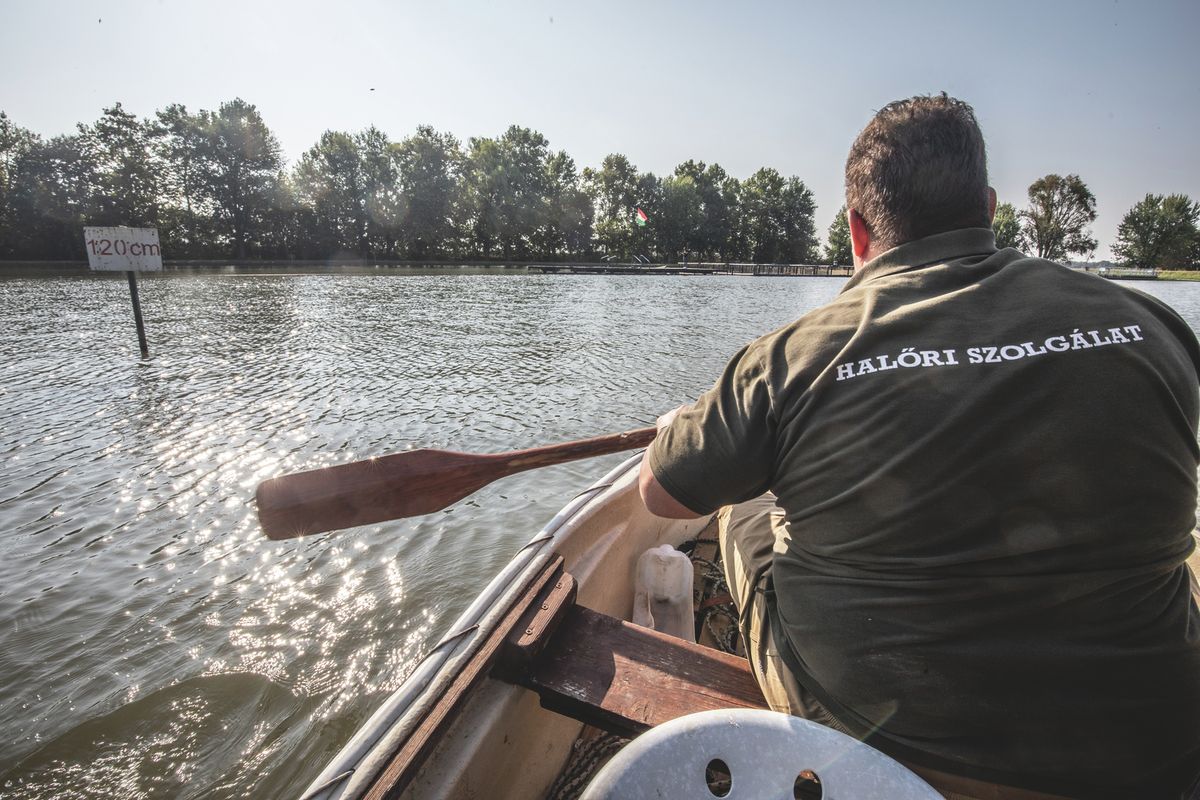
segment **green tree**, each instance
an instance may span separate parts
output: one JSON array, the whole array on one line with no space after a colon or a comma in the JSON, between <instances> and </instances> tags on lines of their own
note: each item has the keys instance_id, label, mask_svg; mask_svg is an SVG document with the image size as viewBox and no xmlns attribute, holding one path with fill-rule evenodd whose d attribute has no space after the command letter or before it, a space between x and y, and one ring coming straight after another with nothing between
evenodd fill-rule
<instances>
[{"instance_id":1,"label":"green tree","mask_svg":"<svg viewBox=\"0 0 1200 800\"><path fill-rule=\"evenodd\" d=\"M48 259L82 259L86 257L83 244L82 228L92 215L95 178L93 168L85 153L85 146L81 136L55 136L46 142L35 137L28 148L18 155L12 167L10 206L13 227L11 239L12 255L19 258Z\"/></svg>"},{"instance_id":2,"label":"green tree","mask_svg":"<svg viewBox=\"0 0 1200 800\"><path fill-rule=\"evenodd\" d=\"M257 237L256 246L257 253L263 258L296 258L313 259L325 257L325 253L318 249L318 245L311 233L319 227L314 211L300 201L292 177L284 174L271 185L271 194L262 213L262 231ZM214 255L219 252L208 248Z\"/></svg>"},{"instance_id":3,"label":"green tree","mask_svg":"<svg viewBox=\"0 0 1200 800\"><path fill-rule=\"evenodd\" d=\"M666 199L662 179L650 172L639 173L635 186L633 206L626 213L626 222L630 231L629 248L628 255L655 260L664 260L660 238L663 225L667 222ZM644 225L638 223L637 211L639 207L647 215L648 221Z\"/></svg>"},{"instance_id":4,"label":"green tree","mask_svg":"<svg viewBox=\"0 0 1200 800\"><path fill-rule=\"evenodd\" d=\"M1022 248L1021 224L1015 207L1009 203L1000 203L996 207L992 225L997 248Z\"/></svg>"},{"instance_id":5,"label":"green tree","mask_svg":"<svg viewBox=\"0 0 1200 800\"><path fill-rule=\"evenodd\" d=\"M239 98L222 104L216 112L202 112L204 133L203 148L196 163L198 191L212 209L214 234L228 244L234 258L244 258L252 250L258 248L265 234L265 221L279 198L282 163L280 145L254 106Z\"/></svg>"},{"instance_id":6,"label":"green tree","mask_svg":"<svg viewBox=\"0 0 1200 800\"><path fill-rule=\"evenodd\" d=\"M589 249L592 232L592 220L594 211L591 200L581 188L575 163L564 150L551 155L546 162L546 192L545 217L537 232L535 243L535 252L544 257L553 258L563 254L581 255Z\"/></svg>"},{"instance_id":7,"label":"green tree","mask_svg":"<svg viewBox=\"0 0 1200 800\"><path fill-rule=\"evenodd\" d=\"M632 255L634 244L634 215L638 206L639 176L635 167L624 154L608 154L597 171L587 167L583 172L583 186L595 205L595 236L598 247L606 254L627 257Z\"/></svg>"},{"instance_id":8,"label":"green tree","mask_svg":"<svg viewBox=\"0 0 1200 800\"><path fill-rule=\"evenodd\" d=\"M801 263L814 261L817 245L813 218L815 207L811 191L796 177L785 179L773 168L762 168L742 184L741 204L743 225L750 249L751 258L758 263Z\"/></svg>"},{"instance_id":9,"label":"green tree","mask_svg":"<svg viewBox=\"0 0 1200 800\"><path fill-rule=\"evenodd\" d=\"M293 175L293 185L298 201L314 212L315 227L312 234L322 258L341 252L355 252L361 256L367 255L367 226L366 195L361 161L357 144L351 135L343 132L326 131L317 143L302 155Z\"/></svg>"},{"instance_id":10,"label":"green tree","mask_svg":"<svg viewBox=\"0 0 1200 800\"><path fill-rule=\"evenodd\" d=\"M26 160L31 150L40 143L40 138L29 131L14 124L4 112L0 111L0 258L14 258L20 248L19 237L19 227L21 223L16 204L20 184L21 166Z\"/></svg>"},{"instance_id":11,"label":"green tree","mask_svg":"<svg viewBox=\"0 0 1200 800\"><path fill-rule=\"evenodd\" d=\"M360 205L363 218L363 230L359 252L366 257L395 258L400 237L404 206L399 184L398 152L396 147L382 131L372 126L353 137L359 156L360 188Z\"/></svg>"},{"instance_id":12,"label":"green tree","mask_svg":"<svg viewBox=\"0 0 1200 800\"><path fill-rule=\"evenodd\" d=\"M502 227L500 240L507 259L513 256L528 258L533 254L538 232L546 226L549 217L550 173L548 166L550 155L548 140L539 132L513 125L499 139L505 162L507 190L502 195L504 201L500 208Z\"/></svg>"},{"instance_id":13,"label":"green tree","mask_svg":"<svg viewBox=\"0 0 1200 800\"><path fill-rule=\"evenodd\" d=\"M1117 239L1112 248L1115 255L1130 265L1139 268L1160 268L1193 269L1200 258L1200 204L1181 194L1163 195L1148 194L1126 213L1118 228Z\"/></svg>"},{"instance_id":14,"label":"green tree","mask_svg":"<svg viewBox=\"0 0 1200 800\"><path fill-rule=\"evenodd\" d=\"M853 263L852 246L847 215L847 208L844 204L839 210L829 228L824 255L824 259L831 264L840 265L848 265Z\"/></svg>"},{"instance_id":15,"label":"green tree","mask_svg":"<svg viewBox=\"0 0 1200 800\"><path fill-rule=\"evenodd\" d=\"M819 241L816 232L814 218L817 207L811 191L799 178L792 176L786 182L783 199L783 211L785 240L784 259L790 263L812 263L818 259Z\"/></svg>"},{"instance_id":16,"label":"green tree","mask_svg":"<svg viewBox=\"0 0 1200 800\"><path fill-rule=\"evenodd\" d=\"M156 122L153 137L156 156L164 167L159 185L160 215L160 235L165 251L176 257L194 257L206 255L212 238L212 209L201 197L196 163L203 153L205 140L205 119L203 115L192 115L182 104L173 104L156 113Z\"/></svg>"},{"instance_id":17,"label":"green tree","mask_svg":"<svg viewBox=\"0 0 1200 800\"><path fill-rule=\"evenodd\" d=\"M1096 220L1096 199L1078 175L1061 176L1051 173L1034 182L1028 189L1030 207L1020 213L1024 241L1038 257L1060 261L1072 254L1088 254L1095 250L1097 243L1091 236L1090 224Z\"/></svg>"},{"instance_id":18,"label":"green tree","mask_svg":"<svg viewBox=\"0 0 1200 800\"><path fill-rule=\"evenodd\" d=\"M154 126L123 110L120 102L102 112L100 119L90 126L78 125L84 154L92 169L94 205L89 216L89 223L103 225L127 225L137 227L153 227L158 225L163 170L161 162L154 156Z\"/></svg>"},{"instance_id":19,"label":"green tree","mask_svg":"<svg viewBox=\"0 0 1200 800\"><path fill-rule=\"evenodd\" d=\"M689 227L691 234L687 242L687 249L702 258L719 259L728 255L735 232L739 182L731 177L717 164L705 165L703 161L688 160L675 167L674 175L678 178L686 177L691 179L699 196L699 224Z\"/></svg>"},{"instance_id":20,"label":"green tree","mask_svg":"<svg viewBox=\"0 0 1200 800\"><path fill-rule=\"evenodd\" d=\"M723 246L716 256L722 260L733 262L745 262L751 259L751 247L746 224L746 197L745 182L729 176L722 191L729 204L729 230Z\"/></svg>"},{"instance_id":21,"label":"green tree","mask_svg":"<svg viewBox=\"0 0 1200 800\"><path fill-rule=\"evenodd\" d=\"M704 245L704 207L702 193L693 177L685 174L668 177L661 181L662 199L655 222L657 233L657 250L664 260L684 260L701 252Z\"/></svg>"},{"instance_id":22,"label":"green tree","mask_svg":"<svg viewBox=\"0 0 1200 800\"><path fill-rule=\"evenodd\" d=\"M525 258L531 256L538 230L547 220L548 173L547 164L549 158L548 141L539 132L513 125L498 139L472 138L469 142L465 173L464 192L471 220L471 231L477 252L488 258L496 249L504 259Z\"/></svg>"},{"instance_id":23,"label":"green tree","mask_svg":"<svg viewBox=\"0 0 1200 800\"><path fill-rule=\"evenodd\" d=\"M741 227L747 241L750 259L758 263L778 261L782 250L783 228L780 212L783 187L783 177L774 169L761 168L742 184Z\"/></svg>"},{"instance_id":24,"label":"green tree","mask_svg":"<svg viewBox=\"0 0 1200 800\"><path fill-rule=\"evenodd\" d=\"M398 206L401 216L400 235L406 255L411 258L427 258L437 255L448 255L457 249L458 221L460 214L459 179L463 166L464 158L459 141L449 133L439 133L429 126L420 126L415 134L395 145L400 194L398 198Z\"/></svg>"},{"instance_id":25,"label":"green tree","mask_svg":"<svg viewBox=\"0 0 1200 800\"><path fill-rule=\"evenodd\" d=\"M467 248L471 253L487 258L492 257L499 241L503 224L501 206L506 202L503 196L508 190L503 150L495 139L472 137L468 142L461 187L466 227Z\"/></svg>"}]
</instances>

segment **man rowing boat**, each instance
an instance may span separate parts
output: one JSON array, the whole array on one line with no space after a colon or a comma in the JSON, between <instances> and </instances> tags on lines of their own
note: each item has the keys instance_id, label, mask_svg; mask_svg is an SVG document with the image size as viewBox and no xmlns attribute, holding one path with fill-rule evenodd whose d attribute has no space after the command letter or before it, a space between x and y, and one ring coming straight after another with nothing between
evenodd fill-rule
<instances>
[{"instance_id":1,"label":"man rowing boat","mask_svg":"<svg viewBox=\"0 0 1200 800\"><path fill-rule=\"evenodd\" d=\"M720 511L721 545L749 659L770 706L848 731L910 765L953 797L1184 797L1200 772L1200 612L1186 559L1193 550L1197 492L1200 344L1178 314L1149 296L1011 249L997 250L990 226L996 195L988 186L984 142L971 106L944 95L896 101L880 111L854 141L846 165L846 198L856 273L834 301L745 347L695 405L665 416L641 469L641 496L655 515L684 518Z\"/></svg>"}]
</instances>

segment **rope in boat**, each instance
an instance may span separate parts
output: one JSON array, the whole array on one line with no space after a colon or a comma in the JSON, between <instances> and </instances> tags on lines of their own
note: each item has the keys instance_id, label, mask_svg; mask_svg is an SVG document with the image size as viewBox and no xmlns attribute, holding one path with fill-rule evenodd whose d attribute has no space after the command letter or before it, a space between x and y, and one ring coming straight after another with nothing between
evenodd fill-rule
<instances>
[{"instance_id":1,"label":"rope in boat","mask_svg":"<svg viewBox=\"0 0 1200 800\"><path fill-rule=\"evenodd\" d=\"M631 740L627 738L594 729L585 728L585 732L572 744L572 751L566 766L547 795L545 800L576 800L591 781L597 771ZM595 735L588 736L589 731L595 731Z\"/></svg>"},{"instance_id":2,"label":"rope in boat","mask_svg":"<svg viewBox=\"0 0 1200 800\"><path fill-rule=\"evenodd\" d=\"M694 602L697 641L726 653L739 654L738 614L725 577L722 558L718 543L715 539L703 536L713 527L709 526L698 538L686 541L677 548L688 555L694 566L693 598Z\"/></svg>"}]
</instances>

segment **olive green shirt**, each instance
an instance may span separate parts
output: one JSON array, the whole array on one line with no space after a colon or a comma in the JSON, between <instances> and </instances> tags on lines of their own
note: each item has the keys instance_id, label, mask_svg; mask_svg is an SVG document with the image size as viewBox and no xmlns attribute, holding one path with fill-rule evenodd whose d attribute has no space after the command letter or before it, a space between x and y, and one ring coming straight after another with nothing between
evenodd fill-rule
<instances>
[{"instance_id":1,"label":"olive green shirt","mask_svg":"<svg viewBox=\"0 0 1200 800\"><path fill-rule=\"evenodd\" d=\"M674 498L700 514L773 490L787 515L786 536L776 543L773 573L776 618L798 679L849 727L896 756L992 781L1088 797L1132 779L1174 785L1200 764L1200 613L1191 599L1184 560L1192 550L1196 507L1199 346L1190 328L1164 303L1101 278L995 246L990 229L962 229L903 244L863 266L834 301L755 341L735 356L712 389L659 436L647 454L654 476Z\"/></svg>"}]
</instances>

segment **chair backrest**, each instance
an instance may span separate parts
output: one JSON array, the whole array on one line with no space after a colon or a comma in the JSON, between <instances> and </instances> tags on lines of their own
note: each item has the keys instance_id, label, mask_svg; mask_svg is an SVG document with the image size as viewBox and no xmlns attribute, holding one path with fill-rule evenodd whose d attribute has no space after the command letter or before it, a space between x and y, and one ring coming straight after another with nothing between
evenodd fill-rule
<instances>
[{"instance_id":1,"label":"chair backrest","mask_svg":"<svg viewBox=\"0 0 1200 800\"><path fill-rule=\"evenodd\" d=\"M860 741L817 723L773 711L731 709L701 712L680 717L656 727L631 741L598 773L582 796L582 800L688 799L718 797L727 800L873 800L940 800L943 796L902 765ZM713 779L714 774L728 777L724 782Z\"/></svg>"}]
</instances>

